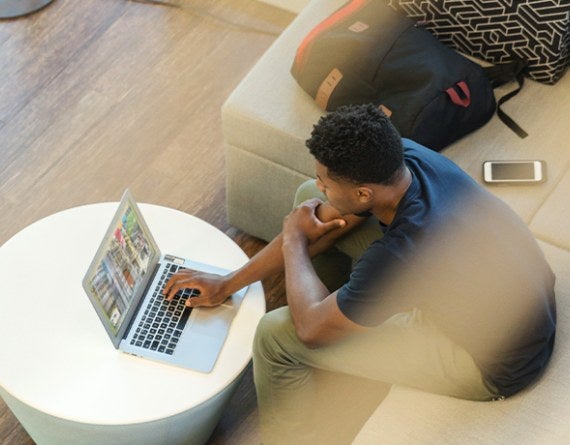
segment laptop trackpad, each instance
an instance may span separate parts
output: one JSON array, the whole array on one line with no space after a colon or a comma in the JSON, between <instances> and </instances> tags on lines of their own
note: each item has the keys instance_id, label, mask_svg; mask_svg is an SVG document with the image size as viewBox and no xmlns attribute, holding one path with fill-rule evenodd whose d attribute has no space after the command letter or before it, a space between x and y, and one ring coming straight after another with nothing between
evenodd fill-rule
<instances>
[{"instance_id":1,"label":"laptop trackpad","mask_svg":"<svg viewBox=\"0 0 570 445\"><path fill-rule=\"evenodd\" d=\"M225 337L215 337L208 335L204 335L192 330L184 334L184 338L177 346L174 356L174 361L181 363L190 368L199 371L208 373L213 369L225 340Z\"/></svg>"},{"instance_id":2,"label":"laptop trackpad","mask_svg":"<svg viewBox=\"0 0 570 445\"><path fill-rule=\"evenodd\" d=\"M205 335L209 335L219 337L221 335L225 337L224 333L228 331L229 327L235 315L236 310L232 307L220 306L209 308L201 307L193 310L187 325L187 330Z\"/></svg>"}]
</instances>

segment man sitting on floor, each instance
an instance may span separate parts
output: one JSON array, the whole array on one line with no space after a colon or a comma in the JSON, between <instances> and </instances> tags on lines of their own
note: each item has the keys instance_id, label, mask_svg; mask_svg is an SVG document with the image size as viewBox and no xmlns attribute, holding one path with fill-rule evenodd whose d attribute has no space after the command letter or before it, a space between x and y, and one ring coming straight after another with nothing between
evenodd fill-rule
<instances>
[{"instance_id":1,"label":"man sitting on floor","mask_svg":"<svg viewBox=\"0 0 570 445\"><path fill-rule=\"evenodd\" d=\"M513 395L533 382L546 367L554 345L556 317L553 274L528 228L508 206L482 188L449 159L409 140L401 138L386 116L377 108L367 105L344 107L320 119L306 145L315 158L317 180L304 184L297 193L297 206L284 220L282 233L240 269L223 278L187 270L173 277L165 289L172 297L180 288L197 288L202 293L188 302L193 306L214 306L242 287L284 269L288 305L265 315L258 328L254 346L254 372L264 440L266 444L310 441L314 369L333 371L472 400L493 400Z\"/></svg>"}]
</instances>

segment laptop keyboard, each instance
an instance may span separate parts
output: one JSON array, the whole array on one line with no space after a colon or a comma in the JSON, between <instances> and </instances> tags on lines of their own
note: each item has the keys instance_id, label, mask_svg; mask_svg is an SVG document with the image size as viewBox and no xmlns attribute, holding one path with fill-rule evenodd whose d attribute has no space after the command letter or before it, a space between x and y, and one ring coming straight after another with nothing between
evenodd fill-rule
<instances>
[{"instance_id":1,"label":"laptop keyboard","mask_svg":"<svg viewBox=\"0 0 570 445\"><path fill-rule=\"evenodd\" d=\"M166 283L175 273L186 268L171 263L165 267L157 286L141 319L136 329L130 344L135 346L165 354L172 355L180 338L192 308L184 306L189 297L197 295L198 291L194 289L185 289L177 293L171 301L167 301L162 291Z\"/></svg>"}]
</instances>

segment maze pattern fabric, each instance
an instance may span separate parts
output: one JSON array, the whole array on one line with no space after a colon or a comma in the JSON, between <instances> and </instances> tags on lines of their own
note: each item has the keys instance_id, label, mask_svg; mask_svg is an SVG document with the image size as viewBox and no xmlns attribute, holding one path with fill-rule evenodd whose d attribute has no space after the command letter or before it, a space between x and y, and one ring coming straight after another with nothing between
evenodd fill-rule
<instances>
[{"instance_id":1,"label":"maze pattern fabric","mask_svg":"<svg viewBox=\"0 0 570 445\"><path fill-rule=\"evenodd\" d=\"M420 23L433 33L442 42L462 52L492 63L510 62L515 54L529 63L528 76L538 81L553 84L561 77L570 61L570 0L477 0L473 1L455 0L387 0L390 6Z\"/></svg>"}]
</instances>

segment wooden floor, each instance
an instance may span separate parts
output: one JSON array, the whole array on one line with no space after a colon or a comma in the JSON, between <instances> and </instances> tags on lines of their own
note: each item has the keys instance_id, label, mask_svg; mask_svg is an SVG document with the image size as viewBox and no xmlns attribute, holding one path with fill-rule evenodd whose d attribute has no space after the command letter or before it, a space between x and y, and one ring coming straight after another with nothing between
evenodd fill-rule
<instances>
[{"instance_id":1,"label":"wooden floor","mask_svg":"<svg viewBox=\"0 0 570 445\"><path fill-rule=\"evenodd\" d=\"M220 109L225 99L293 17L290 13L250 0L171 0L182 7L174 8L123 0L55 0L49 7L26 18L0 21L0 244L34 221L58 211L88 203L119 200L126 186L131 189L138 201L172 207L202 218L228 234L251 256L265 244L227 225L225 208L225 178ZM244 379L210 440L210 444L260 444L254 386L250 367ZM0 445L26 445L34 443L5 405L0 400ZM283 277L277 276L264 282L268 310L285 304ZM340 419L345 418L347 396L335 389L342 403L338 410ZM358 387L363 394L371 394L376 390L360 382L356 385L348 380L348 387ZM254 32L232 25L228 21L270 32ZM365 397L357 397L349 409L365 404ZM30 270L30 289L35 285Z\"/></svg>"}]
</instances>

